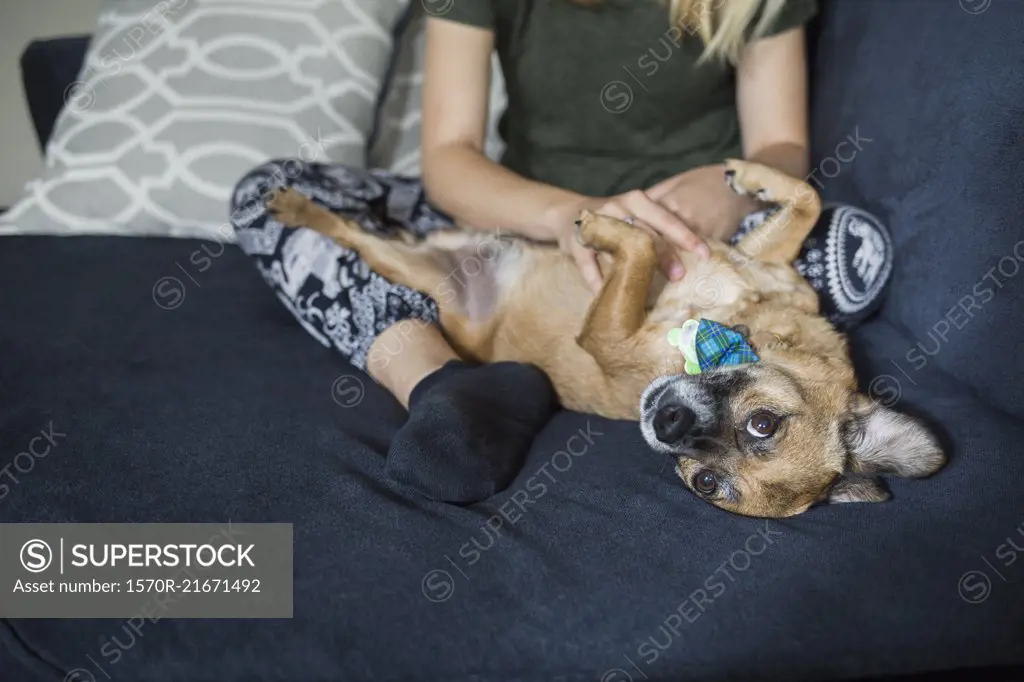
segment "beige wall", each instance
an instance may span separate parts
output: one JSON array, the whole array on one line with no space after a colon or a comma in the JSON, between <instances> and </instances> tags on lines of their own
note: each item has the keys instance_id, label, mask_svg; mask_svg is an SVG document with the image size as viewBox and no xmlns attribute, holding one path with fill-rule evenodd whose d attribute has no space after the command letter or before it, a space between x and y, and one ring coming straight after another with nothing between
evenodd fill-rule
<instances>
[{"instance_id":1,"label":"beige wall","mask_svg":"<svg viewBox=\"0 0 1024 682\"><path fill-rule=\"evenodd\" d=\"M41 166L41 157L23 93L19 63L21 53L31 40L41 37L51 37L91 32L101 0L0 0L0 102L0 198L0 206L10 206L21 193L26 181L38 173Z\"/></svg>"}]
</instances>

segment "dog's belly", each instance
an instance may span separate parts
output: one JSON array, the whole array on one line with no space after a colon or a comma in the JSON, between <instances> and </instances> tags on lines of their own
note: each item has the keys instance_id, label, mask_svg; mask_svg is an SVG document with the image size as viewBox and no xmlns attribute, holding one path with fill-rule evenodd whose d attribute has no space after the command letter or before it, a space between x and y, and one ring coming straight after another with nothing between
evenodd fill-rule
<instances>
[{"instance_id":1,"label":"dog's belly","mask_svg":"<svg viewBox=\"0 0 1024 682\"><path fill-rule=\"evenodd\" d=\"M572 329L574 336L593 297L572 262L562 256L557 249L518 239L507 239L477 232L452 230L432 233L427 240L435 265L446 273L442 285L433 293L438 302L469 328L485 328L504 323L504 318L528 311L532 317L543 320L545 328L565 326Z\"/></svg>"},{"instance_id":2,"label":"dog's belly","mask_svg":"<svg viewBox=\"0 0 1024 682\"><path fill-rule=\"evenodd\" d=\"M575 340L582 326L584 316L593 298L574 264L555 249L523 244L519 250L506 256L499 269L497 286L500 291L500 307L494 337L493 352L497 360L523 360L537 364L571 353L582 352Z\"/></svg>"},{"instance_id":3,"label":"dog's belly","mask_svg":"<svg viewBox=\"0 0 1024 682\"><path fill-rule=\"evenodd\" d=\"M594 359L577 344L576 340L593 297L574 264L556 249L520 240L496 242L480 235L453 233L434 245L444 250L445 282L451 286L448 295L437 297L442 309L442 323L450 339L461 353L484 362L513 361L534 364L548 375L566 408L613 414L632 409L633 398L626 400L627 408L610 405L602 396L606 393L604 376Z\"/></svg>"},{"instance_id":4,"label":"dog's belly","mask_svg":"<svg viewBox=\"0 0 1024 682\"><path fill-rule=\"evenodd\" d=\"M521 248L516 240L501 238L489 234L459 230L446 230L431 233L426 240L437 267L445 273L442 283L433 294L437 301L448 314L461 318L462 323L470 327L487 324L495 314L501 295L501 281L506 278L500 273L508 270L510 265L518 260Z\"/></svg>"},{"instance_id":5,"label":"dog's belly","mask_svg":"<svg viewBox=\"0 0 1024 682\"><path fill-rule=\"evenodd\" d=\"M649 323L671 322L678 326L687 319L704 317L725 322L735 310L737 303L751 291L743 279L720 253L725 248L713 245L715 256L710 259L702 259L683 251L679 256L687 273L682 280L669 283L658 273L648 295Z\"/></svg>"},{"instance_id":6,"label":"dog's belly","mask_svg":"<svg viewBox=\"0 0 1024 682\"><path fill-rule=\"evenodd\" d=\"M449 295L442 298L442 323L459 352L484 362L515 361L538 365L550 378L566 408L599 413L613 418L636 419L640 394L650 381L661 375L681 372L679 353L666 342L661 356L659 343L644 347L636 359L637 373L610 381L597 363L576 341L593 297L574 263L556 249L518 240L500 240L477 233L454 232L435 245L443 249ZM715 259L706 262L681 253L688 275L681 282L667 283L661 273L656 274L648 295L648 324L658 328L658 337L691 316L727 320L747 288L734 269ZM612 263L601 257L606 273Z\"/></svg>"},{"instance_id":7,"label":"dog's belly","mask_svg":"<svg viewBox=\"0 0 1024 682\"><path fill-rule=\"evenodd\" d=\"M535 364L549 376L563 406L568 409L599 414L612 418L637 420L640 394L653 377L650 372L617 373L613 379L598 365L597 361L578 344L577 340L594 297L574 263L554 248L527 246L504 262L498 272L501 297L489 338L489 361L508 360ZM647 357L640 364L666 368L667 373L676 373L682 367L674 368L669 357L663 359ZM665 356L678 356L678 352L666 344ZM603 264L606 274L612 263L604 260Z\"/></svg>"}]
</instances>

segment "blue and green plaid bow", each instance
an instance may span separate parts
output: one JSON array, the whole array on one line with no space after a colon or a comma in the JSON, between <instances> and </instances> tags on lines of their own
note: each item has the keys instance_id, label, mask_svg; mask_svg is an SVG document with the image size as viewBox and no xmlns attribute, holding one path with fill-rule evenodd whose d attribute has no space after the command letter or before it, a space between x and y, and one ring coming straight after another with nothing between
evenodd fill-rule
<instances>
[{"instance_id":1,"label":"blue and green plaid bow","mask_svg":"<svg viewBox=\"0 0 1024 682\"><path fill-rule=\"evenodd\" d=\"M759 359L742 335L731 328L713 321L702 318L698 320L687 320L681 328L675 328L669 332L668 339L670 344L679 348L686 359L685 370L688 374L698 374L717 367L754 363Z\"/></svg>"}]
</instances>

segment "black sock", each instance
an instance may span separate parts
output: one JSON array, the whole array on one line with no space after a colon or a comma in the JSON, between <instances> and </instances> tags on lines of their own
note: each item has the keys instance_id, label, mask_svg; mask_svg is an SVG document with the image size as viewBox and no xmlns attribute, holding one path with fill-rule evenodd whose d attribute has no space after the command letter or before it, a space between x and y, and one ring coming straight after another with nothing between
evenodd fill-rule
<instances>
[{"instance_id":1,"label":"black sock","mask_svg":"<svg viewBox=\"0 0 1024 682\"><path fill-rule=\"evenodd\" d=\"M469 503L483 500L508 487L519 471L534 438L557 408L557 399L547 377L535 366L506 362L475 367L454 360L422 380L411 393L409 420L395 436L387 457L387 466L392 478L431 499L454 503Z\"/></svg>"}]
</instances>

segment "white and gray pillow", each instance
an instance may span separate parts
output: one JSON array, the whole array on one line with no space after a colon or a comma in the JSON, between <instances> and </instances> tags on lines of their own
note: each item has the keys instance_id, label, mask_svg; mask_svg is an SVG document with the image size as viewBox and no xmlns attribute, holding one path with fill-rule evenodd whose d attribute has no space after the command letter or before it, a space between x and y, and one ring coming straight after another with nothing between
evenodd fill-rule
<instances>
[{"instance_id":1,"label":"white and gray pillow","mask_svg":"<svg viewBox=\"0 0 1024 682\"><path fill-rule=\"evenodd\" d=\"M119 234L231 239L226 210L232 185L250 168L276 156L366 165L366 143L374 124L375 109L391 56L394 30L410 0L111 0L102 11L78 84L71 91L47 148L45 172L27 186L25 196L0 219L0 233Z\"/></svg>"}]
</instances>

